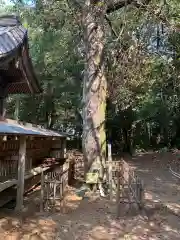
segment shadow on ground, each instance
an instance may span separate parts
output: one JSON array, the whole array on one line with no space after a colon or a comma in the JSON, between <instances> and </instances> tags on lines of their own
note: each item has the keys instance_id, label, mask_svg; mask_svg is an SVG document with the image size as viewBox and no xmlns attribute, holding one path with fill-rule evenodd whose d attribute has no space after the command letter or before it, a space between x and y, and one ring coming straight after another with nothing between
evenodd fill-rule
<instances>
[{"instance_id":1,"label":"shadow on ground","mask_svg":"<svg viewBox=\"0 0 180 240\"><path fill-rule=\"evenodd\" d=\"M178 183L171 175L168 170L167 166L169 159L175 157L169 154L161 155L150 153L142 156L126 159L132 166L144 182L146 190L145 208L140 212L127 212L126 206L121 205L121 216L118 220L116 217L116 204L91 192L86 193L86 198L78 197L76 193L77 188L81 187L81 182L76 182L74 186L70 188L61 204L57 203L55 212L39 214L39 192L35 193L27 198L25 202L27 207L25 212L19 216L9 212L1 212L0 221L1 232L0 233L0 239L18 240L23 239L31 240L30 236L34 234L40 237L39 240L88 240L160 240L171 239L173 240L180 239L180 235L179 212L180 208L179 199L179 187ZM178 209L176 213L175 209Z\"/></svg>"},{"instance_id":2,"label":"shadow on ground","mask_svg":"<svg viewBox=\"0 0 180 240\"><path fill-rule=\"evenodd\" d=\"M116 207L114 203L110 203L110 201L93 196L90 196L89 199L78 200L77 198L67 200L66 205L67 206L66 213L62 214L58 214L53 217L54 221L59 222L59 240L72 239L85 239L96 240L129 239L135 240L137 239L141 240L150 239L156 240L161 239L179 239L179 227L176 223L178 222L178 217L173 214L169 213L162 205L155 204L154 202L149 202L149 207L146 207L145 211L137 212L136 216L129 213L125 216L123 215L118 219L116 219ZM124 211L125 206L122 206L121 211Z\"/></svg>"}]
</instances>

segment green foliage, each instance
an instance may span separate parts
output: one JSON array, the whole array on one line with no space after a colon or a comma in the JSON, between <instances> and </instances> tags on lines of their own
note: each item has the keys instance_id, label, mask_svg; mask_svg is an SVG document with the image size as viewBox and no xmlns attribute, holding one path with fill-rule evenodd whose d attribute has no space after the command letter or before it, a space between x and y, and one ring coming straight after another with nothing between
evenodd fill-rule
<instances>
[{"instance_id":1,"label":"green foliage","mask_svg":"<svg viewBox=\"0 0 180 240\"><path fill-rule=\"evenodd\" d=\"M144 9L127 6L113 13L108 16L112 26L107 23L105 27L106 31L106 50L105 54L108 83L108 91L107 132L114 144L118 142L118 148L128 144L139 147L147 148L161 146L168 146L176 144L180 138L180 69L180 36L179 32L180 8L180 0L174 0L162 1L154 0ZM7 11L17 11L29 32L30 50L36 72L44 92L39 96L15 96L8 99L8 113L12 118L17 103L16 99L20 98L19 118L23 120L38 123L48 127L63 130L70 128L75 129L77 133L81 134L82 123L81 116L81 107L82 85L84 58L83 31L81 25L81 13L77 11L76 5L69 1L69 6L65 0L50 1L46 4L39 0L34 7L28 7L23 3L8 7Z\"/></svg>"},{"instance_id":2,"label":"green foliage","mask_svg":"<svg viewBox=\"0 0 180 240\"><path fill-rule=\"evenodd\" d=\"M23 4L18 4L12 7L10 11L16 10L20 16L23 24L28 29L29 35L30 52L36 72L36 74L42 86L43 92L40 96L19 96L11 97L11 102L9 102L8 115L12 116L15 109L16 98L20 98L20 102L19 119L25 121L37 123L41 124L47 127L64 130L69 126L75 127L78 122L79 125L79 110L81 106L81 95L82 79L83 61L82 56L79 50L81 44L80 29L76 19L73 18L73 12L70 10L65 1L52 1L50 5L42 4L40 0L35 7L31 8Z\"/></svg>"},{"instance_id":3,"label":"green foliage","mask_svg":"<svg viewBox=\"0 0 180 240\"><path fill-rule=\"evenodd\" d=\"M131 141L130 145L146 148L166 146L177 144L179 132L179 127L177 123L179 120L179 88L180 72L179 49L180 45L179 41L180 37L179 32L177 32L180 15L179 1L169 1L164 5L159 1L152 1L145 12L140 9L135 9L132 7L127 7L115 13L110 17L116 36L108 37L107 47L108 61L109 94L110 100L116 107L114 112L108 118L108 125L111 129L112 138L121 141L123 145L129 144L127 138ZM131 108L133 112L132 117L128 117L127 113ZM129 121L128 125L121 117L121 115ZM117 128L121 132L120 137L117 133Z\"/></svg>"}]
</instances>

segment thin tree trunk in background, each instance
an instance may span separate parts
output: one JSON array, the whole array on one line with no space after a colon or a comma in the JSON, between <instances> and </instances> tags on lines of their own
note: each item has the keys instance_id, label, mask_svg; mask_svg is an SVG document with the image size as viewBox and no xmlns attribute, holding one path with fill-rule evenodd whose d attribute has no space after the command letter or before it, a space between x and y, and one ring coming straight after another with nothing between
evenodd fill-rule
<instances>
[{"instance_id":1,"label":"thin tree trunk in background","mask_svg":"<svg viewBox=\"0 0 180 240\"><path fill-rule=\"evenodd\" d=\"M0 97L0 117L3 117L4 111L4 97Z\"/></svg>"},{"instance_id":2,"label":"thin tree trunk in background","mask_svg":"<svg viewBox=\"0 0 180 240\"><path fill-rule=\"evenodd\" d=\"M68 101L67 96L67 92L63 93L65 94L65 99L66 103L64 109L64 117L65 115L64 119L65 119L63 126L63 131L66 132L67 130L68 115L67 102Z\"/></svg>"},{"instance_id":3,"label":"thin tree trunk in background","mask_svg":"<svg viewBox=\"0 0 180 240\"><path fill-rule=\"evenodd\" d=\"M148 147L151 143L151 127L149 122L146 122L146 127L148 138Z\"/></svg>"},{"instance_id":4,"label":"thin tree trunk in background","mask_svg":"<svg viewBox=\"0 0 180 240\"><path fill-rule=\"evenodd\" d=\"M83 14L84 40L86 55L86 61L84 77L83 96L83 135L82 142L84 158L85 168L85 173L92 171L94 169L100 169L100 179L104 178L103 177L103 173L106 156L106 145L105 122L106 98L106 92L107 84L104 72L104 16L106 9L106 5L105 1L98 1L86 0L85 2Z\"/></svg>"},{"instance_id":5,"label":"thin tree trunk in background","mask_svg":"<svg viewBox=\"0 0 180 240\"><path fill-rule=\"evenodd\" d=\"M14 116L15 120L19 121L17 120L19 120L19 116L20 104L20 98L18 95L16 98L15 109Z\"/></svg>"}]
</instances>

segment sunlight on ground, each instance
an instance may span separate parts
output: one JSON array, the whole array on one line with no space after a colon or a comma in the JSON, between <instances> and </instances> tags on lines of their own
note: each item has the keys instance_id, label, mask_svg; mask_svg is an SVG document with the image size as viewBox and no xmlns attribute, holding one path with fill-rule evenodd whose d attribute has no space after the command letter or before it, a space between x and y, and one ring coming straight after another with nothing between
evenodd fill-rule
<instances>
[{"instance_id":1,"label":"sunlight on ground","mask_svg":"<svg viewBox=\"0 0 180 240\"><path fill-rule=\"evenodd\" d=\"M101 199L97 194L91 193L86 193L86 198L76 196L76 189L70 188L61 206L58 202L55 212L34 215L27 213L24 217L10 216L0 218L0 239L9 240L20 240L22 235L24 240L29 240L29 236L33 234L43 237L43 240L162 240L179 240L180 232L180 226L179 221L180 209L179 196L178 194L180 187L177 182L173 180L166 167L166 162L164 168L149 160L147 156L152 160L152 157L149 153L143 161L136 159L134 164L139 175L145 183L145 211L136 211L135 214L130 211L124 211L128 207L121 204L121 214L119 219L116 219L116 204L104 198ZM31 206L29 211L36 211L38 199L37 195L27 201Z\"/></svg>"}]
</instances>

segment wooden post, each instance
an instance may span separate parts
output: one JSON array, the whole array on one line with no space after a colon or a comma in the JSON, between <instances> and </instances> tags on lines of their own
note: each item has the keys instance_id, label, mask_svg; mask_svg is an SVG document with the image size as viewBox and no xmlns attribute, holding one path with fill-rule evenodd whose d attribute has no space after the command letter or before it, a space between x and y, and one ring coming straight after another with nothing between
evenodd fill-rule
<instances>
[{"instance_id":1,"label":"wooden post","mask_svg":"<svg viewBox=\"0 0 180 240\"><path fill-rule=\"evenodd\" d=\"M24 187L24 180L25 170L26 152L26 136L20 136L20 144L19 151L18 168L18 174L17 191L16 206L16 210L19 211L21 211L23 207L23 203Z\"/></svg>"},{"instance_id":2,"label":"wooden post","mask_svg":"<svg viewBox=\"0 0 180 240\"><path fill-rule=\"evenodd\" d=\"M63 139L62 149L63 153L63 157L66 158L66 152L67 154L66 145L66 139L67 138Z\"/></svg>"},{"instance_id":3,"label":"wooden post","mask_svg":"<svg viewBox=\"0 0 180 240\"><path fill-rule=\"evenodd\" d=\"M116 217L119 218L120 212L120 169L118 169L117 174L117 183L116 198Z\"/></svg>"},{"instance_id":4,"label":"wooden post","mask_svg":"<svg viewBox=\"0 0 180 240\"><path fill-rule=\"evenodd\" d=\"M112 202L113 198L113 191L112 187L113 189L112 184L112 157L111 144L108 144L108 166L109 164L108 169L108 174L109 188L110 199Z\"/></svg>"},{"instance_id":5,"label":"wooden post","mask_svg":"<svg viewBox=\"0 0 180 240\"><path fill-rule=\"evenodd\" d=\"M140 190L138 191L140 191L139 196L140 194L139 198L140 204L139 203L139 208L142 209L144 205L144 188L143 183L140 179L139 184L141 185L139 186Z\"/></svg>"},{"instance_id":6,"label":"wooden post","mask_svg":"<svg viewBox=\"0 0 180 240\"><path fill-rule=\"evenodd\" d=\"M43 212L44 210L44 173L42 170L41 175L41 198L40 207L40 211Z\"/></svg>"},{"instance_id":7,"label":"wooden post","mask_svg":"<svg viewBox=\"0 0 180 240\"><path fill-rule=\"evenodd\" d=\"M56 192L57 188L56 190L57 186L56 179L55 182L52 184L54 184L53 189L53 209L54 213L56 209Z\"/></svg>"}]
</instances>

